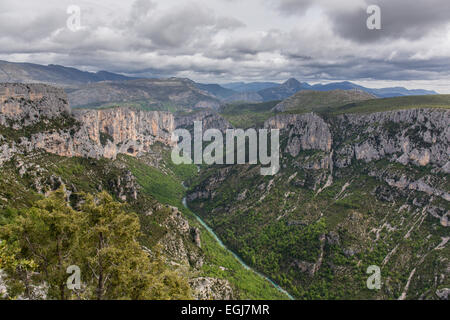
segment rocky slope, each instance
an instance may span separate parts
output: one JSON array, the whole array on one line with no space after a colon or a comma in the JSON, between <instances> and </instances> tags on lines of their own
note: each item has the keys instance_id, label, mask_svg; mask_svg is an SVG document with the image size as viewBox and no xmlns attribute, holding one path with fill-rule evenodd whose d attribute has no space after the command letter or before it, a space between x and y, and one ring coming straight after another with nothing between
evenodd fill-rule
<instances>
[{"instance_id":1,"label":"rocky slope","mask_svg":"<svg viewBox=\"0 0 450 320\"><path fill-rule=\"evenodd\" d=\"M265 127L281 129L281 171L273 177L259 176L259 166L218 166L204 169L192 185L188 197L190 207L194 208L220 236L252 266L271 277L299 298L314 299L320 298L343 299L443 299L450 286L449 216L450 212L449 156L450 152L450 109L412 109L360 114L328 115L308 114L279 114L265 122ZM382 274L382 290L368 290L366 269L371 265L380 266Z\"/></svg>"},{"instance_id":2,"label":"rocky slope","mask_svg":"<svg viewBox=\"0 0 450 320\"><path fill-rule=\"evenodd\" d=\"M336 153L338 157L337 166L344 166L353 158L367 162L385 158L406 165L410 163L419 166L431 166L438 172L450 173L450 110L434 109L411 109L363 115L343 115L338 117L334 130L339 130L340 146Z\"/></svg>"},{"instance_id":3,"label":"rocky slope","mask_svg":"<svg viewBox=\"0 0 450 320\"><path fill-rule=\"evenodd\" d=\"M166 112L150 112L118 108L102 110L75 110L72 114L65 94L61 89L39 84L1 84L0 89L1 164L0 175L3 179L0 188L0 220L4 219L4 210L26 207L28 203L42 195L63 186L71 203L76 207L78 199L77 193L107 191L128 205L140 215L144 233L142 243L149 252L159 248L170 266L184 274L188 274L193 296L198 299L229 299L235 296L234 290L228 280L209 277L202 271L203 263L211 263L201 249L201 232L197 227L193 227L176 207L161 204L145 191L132 171L131 158L119 157L121 153L133 157L145 157L141 166L152 163L157 167L163 163L162 155L154 152L155 143L164 148L171 145L170 137L175 127L174 116ZM6 275L0 272L0 298L8 296L4 282ZM45 286L37 286L35 299L45 299Z\"/></svg>"}]
</instances>

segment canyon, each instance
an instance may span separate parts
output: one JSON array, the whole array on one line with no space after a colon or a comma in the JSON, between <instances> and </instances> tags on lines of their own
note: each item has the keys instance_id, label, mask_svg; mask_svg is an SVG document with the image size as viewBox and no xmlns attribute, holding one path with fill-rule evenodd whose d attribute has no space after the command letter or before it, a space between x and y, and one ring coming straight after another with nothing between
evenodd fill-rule
<instances>
[{"instance_id":1,"label":"canyon","mask_svg":"<svg viewBox=\"0 0 450 320\"><path fill-rule=\"evenodd\" d=\"M185 195L190 209L195 210L233 252L237 253L245 263L276 282L298 299L365 297L369 299L418 298L440 298L448 290L449 258L448 254L450 147L450 111L447 107L407 108L379 111L328 113L323 111L294 113L278 111L261 124L265 129L280 129L280 171L272 177L261 177L258 165L216 165L190 169L174 167L167 159L173 144L171 137L176 127L192 130L194 121L203 121L203 129L215 128L222 131L234 127L216 111L208 109L186 112L148 111L130 106L93 109L71 109L66 94L62 89L40 84L0 84L0 164L8 187L1 192L0 205L7 206L16 203L23 205L26 198L14 193L15 188L32 197L65 185L69 199L76 202L76 193L81 190L94 191L107 190L136 209L155 239L146 239L146 245L160 245L174 267L197 274L188 281L199 299L256 296L236 287L243 284L231 275L235 272L222 265L213 267L228 277L216 277L200 271L213 260L204 246L210 246L202 226L187 218L181 202ZM365 267L371 264L380 266L385 277L381 292L371 292L364 287ZM187 195L180 181L187 186ZM291 106L293 98L284 103Z\"/></svg>"}]
</instances>

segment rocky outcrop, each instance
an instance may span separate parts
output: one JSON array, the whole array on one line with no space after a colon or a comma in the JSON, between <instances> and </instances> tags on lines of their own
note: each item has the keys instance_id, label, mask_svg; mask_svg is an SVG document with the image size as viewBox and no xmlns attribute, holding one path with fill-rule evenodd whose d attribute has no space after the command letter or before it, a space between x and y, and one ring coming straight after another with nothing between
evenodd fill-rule
<instances>
[{"instance_id":1,"label":"rocky outcrop","mask_svg":"<svg viewBox=\"0 0 450 320\"><path fill-rule=\"evenodd\" d=\"M288 132L289 139L285 151L295 158L301 150L321 150L327 152L331 152L332 142L332 135L328 124L319 116L313 113L309 113L301 115L287 114L278 115L270 119L265 122L265 128L272 129L280 129Z\"/></svg>"},{"instance_id":2,"label":"rocky outcrop","mask_svg":"<svg viewBox=\"0 0 450 320\"><path fill-rule=\"evenodd\" d=\"M193 112L188 114L180 115L175 116L175 127L178 128L193 129L193 125L195 121L201 121L203 125L203 130L212 129L217 129L223 132L227 129L232 128L231 124L216 112L208 110Z\"/></svg>"},{"instance_id":3,"label":"rocky outcrop","mask_svg":"<svg viewBox=\"0 0 450 320\"><path fill-rule=\"evenodd\" d=\"M206 277L201 277L190 280L190 285L193 291L194 297L198 300L234 300L233 291L229 282L226 280L219 279Z\"/></svg>"},{"instance_id":4,"label":"rocky outcrop","mask_svg":"<svg viewBox=\"0 0 450 320\"><path fill-rule=\"evenodd\" d=\"M295 157L303 150L320 150L326 152L334 151L333 161L335 166L341 168L349 166L356 160L368 162L384 159L398 162L405 165L409 163L419 166L425 166L430 165L443 172L450 173L450 125L450 110L438 109L412 109L368 114L357 114L343 115L326 120L313 113L299 115L289 114L278 115L266 121L265 127L281 129L288 137L285 152Z\"/></svg>"},{"instance_id":5,"label":"rocky outcrop","mask_svg":"<svg viewBox=\"0 0 450 320\"><path fill-rule=\"evenodd\" d=\"M154 111L143 111L126 108L117 108L101 110L74 110L70 116L70 111L64 91L44 85L39 85L7 84L0 87L2 93L0 107L2 112L0 116L0 125L16 130L20 130L16 135L23 133L23 136L19 139L4 144L0 139L0 163L9 160L15 153L28 152L35 149L41 149L57 155L70 157L77 156L82 157L114 159L118 154L125 154L136 156L149 151L151 146L156 142L171 145L171 135L175 127L174 117L171 113ZM24 133L25 128L35 124L41 124L39 129ZM52 123L54 119L63 119L64 125Z\"/></svg>"},{"instance_id":6,"label":"rocky outcrop","mask_svg":"<svg viewBox=\"0 0 450 320\"><path fill-rule=\"evenodd\" d=\"M449 300L450 292L450 288L444 288L436 291L436 295L442 300Z\"/></svg>"},{"instance_id":7,"label":"rocky outcrop","mask_svg":"<svg viewBox=\"0 0 450 320\"><path fill-rule=\"evenodd\" d=\"M70 110L64 90L41 84L33 84L31 85L10 83L0 83L0 126L11 127L17 129L37 123L41 121L46 121L68 115Z\"/></svg>"},{"instance_id":8,"label":"rocky outcrop","mask_svg":"<svg viewBox=\"0 0 450 320\"><path fill-rule=\"evenodd\" d=\"M204 258L200 248L201 245L200 240L200 231L196 228L190 227L189 223L179 210L175 207L168 207L170 213L161 225L167 228L167 230L171 230L171 232L166 233L164 237L159 241L159 243L163 249L164 256L170 257L171 262L184 266L190 266L195 269L200 269L203 265Z\"/></svg>"},{"instance_id":9,"label":"rocky outcrop","mask_svg":"<svg viewBox=\"0 0 450 320\"><path fill-rule=\"evenodd\" d=\"M9 296L8 289L9 289L7 284L8 280L8 276L4 271L0 269L0 300L8 300L12 299L19 300L47 300L48 285L44 284L38 285L30 284L27 289L28 291L28 295L23 294L16 297Z\"/></svg>"},{"instance_id":10,"label":"rocky outcrop","mask_svg":"<svg viewBox=\"0 0 450 320\"><path fill-rule=\"evenodd\" d=\"M340 134L341 142L336 150L339 160L335 165L342 167L349 165L351 158L367 162L387 158L405 165L411 163L420 166L431 165L442 170L443 172L450 173L450 161L449 157L450 151L450 110L436 109L412 109L360 115L353 114L338 117L335 132Z\"/></svg>"},{"instance_id":11,"label":"rocky outcrop","mask_svg":"<svg viewBox=\"0 0 450 320\"><path fill-rule=\"evenodd\" d=\"M404 190L413 190L423 192L429 195L432 195L440 197L447 201L450 201L450 193L435 188L431 186L425 182L421 180L416 181L412 181L403 174L398 180L390 178L386 178L385 180L388 185Z\"/></svg>"},{"instance_id":12,"label":"rocky outcrop","mask_svg":"<svg viewBox=\"0 0 450 320\"><path fill-rule=\"evenodd\" d=\"M137 200L138 196L138 192L140 188L137 182L135 177L130 170L126 170L123 175L119 175L116 179L114 179L111 183L110 189L115 190L116 195L119 199L123 201L128 201Z\"/></svg>"}]
</instances>

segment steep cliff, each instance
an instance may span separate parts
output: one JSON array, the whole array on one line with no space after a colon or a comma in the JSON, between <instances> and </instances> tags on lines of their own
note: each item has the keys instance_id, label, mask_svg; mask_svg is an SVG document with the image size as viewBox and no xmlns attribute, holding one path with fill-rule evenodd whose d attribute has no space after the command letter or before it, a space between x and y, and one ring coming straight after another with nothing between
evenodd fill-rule
<instances>
[{"instance_id":1,"label":"steep cliff","mask_svg":"<svg viewBox=\"0 0 450 320\"><path fill-rule=\"evenodd\" d=\"M293 157L297 156L301 150L321 150L327 152L331 152L332 142L332 137L330 129L327 123L319 116L313 113L301 115L282 114L270 119L265 122L265 128L287 130L289 140L287 144L286 151Z\"/></svg>"},{"instance_id":2,"label":"steep cliff","mask_svg":"<svg viewBox=\"0 0 450 320\"><path fill-rule=\"evenodd\" d=\"M65 93L61 90L47 85L39 84L33 84L27 85L10 83L0 83L0 125L11 127L15 129L32 125L40 121L46 121L63 116L67 116L70 112L70 110Z\"/></svg>"},{"instance_id":3,"label":"steep cliff","mask_svg":"<svg viewBox=\"0 0 450 320\"><path fill-rule=\"evenodd\" d=\"M281 169L275 176L263 177L259 174L260 166L241 165L203 168L188 194L189 205L249 264L285 286L294 296L304 299L445 299L450 283L450 254L448 230L450 215L449 161L450 147L450 109L442 108L409 108L393 111L336 115L330 114L278 114L265 122L265 127L280 129ZM366 285L367 268L372 265L380 266L382 286L380 290L369 290Z\"/></svg>"},{"instance_id":4,"label":"steep cliff","mask_svg":"<svg viewBox=\"0 0 450 320\"><path fill-rule=\"evenodd\" d=\"M0 107L2 112L0 116L0 124L3 128L0 133L15 139L0 146L1 153L0 161L8 160L17 152L29 152L35 149L41 149L62 156L75 156L95 158L108 158L113 159L119 154L127 154L136 156L149 151L151 145L158 141L167 145L171 145L171 134L175 127L174 118L171 113L156 111L143 111L126 108L119 108L99 110L76 110L71 113L64 91L44 85L34 84L27 85L19 84L7 84L0 87L2 93Z\"/></svg>"},{"instance_id":5,"label":"steep cliff","mask_svg":"<svg viewBox=\"0 0 450 320\"><path fill-rule=\"evenodd\" d=\"M196 120L202 122L203 130L212 129L218 129L224 131L227 129L232 128L232 125L220 115L214 111L208 110L202 110L204 111L199 111L186 114L179 114L175 116L175 127L178 128L193 129L193 125Z\"/></svg>"},{"instance_id":6,"label":"steep cliff","mask_svg":"<svg viewBox=\"0 0 450 320\"><path fill-rule=\"evenodd\" d=\"M337 166L344 166L353 158L367 162L384 158L398 162L405 165L411 163L420 166L430 165L443 172L450 173L450 110L438 109L411 109L363 115L343 115L338 117L334 130L338 138L336 152L339 159L336 163Z\"/></svg>"},{"instance_id":7,"label":"steep cliff","mask_svg":"<svg viewBox=\"0 0 450 320\"><path fill-rule=\"evenodd\" d=\"M320 150L328 153L334 150L334 165L341 168L347 166L358 160L368 162L383 159L395 161L405 165L411 163L420 166L431 165L437 170L450 174L450 126L450 110L440 109L410 109L361 115L357 114L342 115L335 118L327 118L328 123L321 117L313 113L300 115L280 114L266 121L265 127L281 129L287 132L288 140L285 151L293 157L297 156L301 150Z\"/></svg>"}]
</instances>

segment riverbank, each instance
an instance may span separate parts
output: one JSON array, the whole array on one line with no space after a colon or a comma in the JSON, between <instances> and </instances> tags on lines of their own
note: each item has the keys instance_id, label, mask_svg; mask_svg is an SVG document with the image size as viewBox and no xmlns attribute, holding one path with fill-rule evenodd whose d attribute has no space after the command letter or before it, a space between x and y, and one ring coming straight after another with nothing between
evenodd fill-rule
<instances>
[{"instance_id":1,"label":"riverbank","mask_svg":"<svg viewBox=\"0 0 450 320\"><path fill-rule=\"evenodd\" d=\"M184 207L192 212L196 219L211 235L221 247L233 255L234 258L246 269L251 271L257 275L263 278L267 281L280 292L285 295L291 300L295 300L293 296L290 295L287 291L282 288L272 280L266 276L253 269L244 262L238 255L228 248L226 246L209 226L194 212L188 207L186 197L184 197L182 201ZM185 187L184 185L183 183L183 187Z\"/></svg>"}]
</instances>

